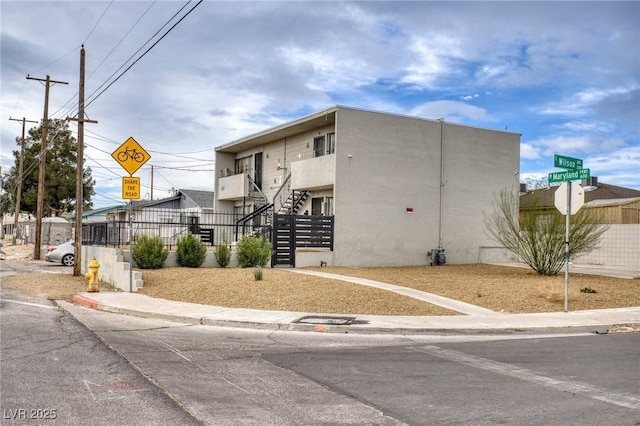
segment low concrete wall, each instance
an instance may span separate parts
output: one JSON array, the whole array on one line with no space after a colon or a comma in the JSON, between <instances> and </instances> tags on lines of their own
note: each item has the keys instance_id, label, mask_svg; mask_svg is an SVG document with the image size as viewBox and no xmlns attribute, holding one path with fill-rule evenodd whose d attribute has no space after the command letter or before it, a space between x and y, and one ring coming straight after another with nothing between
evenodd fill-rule
<instances>
[{"instance_id":1,"label":"low concrete wall","mask_svg":"<svg viewBox=\"0 0 640 426\"><path fill-rule=\"evenodd\" d=\"M595 265L630 268L640 268L640 225L636 224L616 224L611 226L603 235L602 239L598 248L587 254L578 256L573 259L574 264L579 265Z\"/></svg>"},{"instance_id":2,"label":"low concrete wall","mask_svg":"<svg viewBox=\"0 0 640 426\"><path fill-rule=\"evenodd\" d=\"M84 275L88 271L87 264L95 257L100 264L99 277L101 281L106 282L123 291L130 292L129 251L113 248L90 246L82 245L82 260L81 271ZM330 267L333 263L333 253L328 250L316 250L305 249L296 251L296 267L320 266L323 261ZM219 268L214 252L208 252L201 268ZM134 270L131 285L134 292L143 287L142 272ZM175 252L169 252L163 267L178 267ZM239 267L237 254L234 250L231 254L229 267Z\"/></svg>"},{"instance_id":3,"label":"low concrete wall","mask_svg":"<svg viewBox=\"0 0 640 426\"><path fill-rule=\"evenodd\" d=\"M485 263L489 264L496 263L509 263L514 262L513 257L504 247L500 246L482 246L479 248L478 261L480 263Z\"/></svg>"},{"instance_id":4,"label":"low concrete wall","mask_svg":"<svg viewBox=\"0 0 640 426\"><path fill-rule=\"evenodd\" d=\"M298 268L314 266L317 267L321 266L321 262L326 263L326 266L333 266L333 253L329 250L325 250L317 249L319 250L305 249L298 249L295 254L296 258L295 259L296 267Z\"/></svg>"},{"instance_id":5,"label":"low concrete wall","mask_svg":"<svg viewBox=\"0 0 640 426\"><path fill-rule=\"evenodd\" d=\"M220 267L216 260L214 252L207 252L205 259L201 267L205 268L209 268ZM176 252L172 251L168 253L167 258L164 263L164 267L177 267L179 266L176 259ZM238 267L239 265L236 254L236 252L231 252L230 264L226 267ZM126 253L128 257L128 251L123 252Z\"/></svg>"},{"instance_id":6,"label":"low concrete wall","mask_svg":"<svg viewBox=\"0 0 640 426\"><path fill-rule=\"evenodd\" d=\"M132 280L130 278L130 267L128 255L124 258L121 249L103 247L89 246L82 246L82 260L81 271L84 275L88 271L87 266L91 259L95 257L101 265L99 271L99 277L100 281L106 282L121 290L128 292L131 290L136 291L143 286L142 273L139 271L133 271Z\"/></svg>"},{"instance_id":7,"label":"low concrete wall","mask_svg":"<svg viewBox=\"0 0 640 426\"><path fill-rule=\"evenodd\" d=\"M624 224L609 225L611 226L603 235L601 240L599 246L589 253L584 255L572 256L571 262L575 265L595 265L607 267L618 267L634 269L640 267L640 225L634 224L622 225ZM513 257L507 250L502 247L496 246L494 247L480 247L478 259L478 263L509 263L514 262Z\"/></svg>"}]
</instances>

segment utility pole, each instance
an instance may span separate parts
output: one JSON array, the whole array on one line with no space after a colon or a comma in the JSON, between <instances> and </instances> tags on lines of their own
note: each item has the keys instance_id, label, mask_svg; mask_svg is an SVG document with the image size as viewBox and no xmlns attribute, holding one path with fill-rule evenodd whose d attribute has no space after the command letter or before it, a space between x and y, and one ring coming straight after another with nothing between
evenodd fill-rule
<instances>
[{"instance_id":1,"label":"utility pole","mask_svg":"<svg viewBox=\"0 0 640 426\"><path fill-rule=\"evenodd\" d=\"M19 220L21 200L21 196L23 175L23 162L24 158L25 136L25 132L26 122L35 123L39 122L31 120L27 120L23 116L22 120L10 118L10 120L14 121L22 121L22 130L21 143L19 163L19 168L17 178L15 205L13 235L12 240L12 244L15 245L17 238L17 232Z\"/></svg>"},{"instance_id":2,"label":"utility pole","mask_svg":"<svg viewBox=\"0 0 640 426\"><path fill-rule=\"evenodd\" d=\"M155 166L151 165L151 170L150 187L151 185L150 194L150 200L153 201L153 183L154 167Z\"/></svg>"},{"instance_id":3,"label":"utility pole","mask_svg":"<svg viewBox=\"0 0 640 426\"><path fill-rule=\"evenodd\" d=\"M67 117L67 120L78 121L77 156L76 194L74 246L74 265L73 276L81 276L81 260L82 228L83 198L83 176L84 168L83 164L84 126L84 122L95 123L98 121L85 119L84 107L85 71L85 50L83 45L80 54L79 100L78 113L77 118L73 118Z\"/></svg>"},{"instance_id":4,"label":"utility pole","mask_svg":"<svg viewBox=\"0 0 640 426\"><path fill-rule=\"evenodd\" d=\"M37 201L35 246L34 247L34 260L40 260L42 229L42 222L44 197L45 170L47 142L47 133L49 124L48 115L49 90L51 83L69 84L66 82L51 80L48 74L45 79L31 77L27 75L26 79L41 81L45 81L45 98L43 119L42 124L41 149L39 161L39 167Z\"/></svg>"}]
</instances>

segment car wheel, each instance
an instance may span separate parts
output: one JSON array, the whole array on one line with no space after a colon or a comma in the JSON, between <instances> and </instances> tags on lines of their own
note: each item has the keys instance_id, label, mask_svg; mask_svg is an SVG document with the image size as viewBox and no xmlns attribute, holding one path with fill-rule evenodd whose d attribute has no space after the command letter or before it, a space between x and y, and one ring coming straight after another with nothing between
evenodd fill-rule
<instances>
[{"instance_id":1,"label":"car wheel","mask_svg":"<svg viewBox=\"0 0 640 426\"><path fill-rule=\"evenodd\" d=\"M74 255L70 254L66 254L62 259L62 264L66 266L74 266Z\"/></svg>"}]
</instances>

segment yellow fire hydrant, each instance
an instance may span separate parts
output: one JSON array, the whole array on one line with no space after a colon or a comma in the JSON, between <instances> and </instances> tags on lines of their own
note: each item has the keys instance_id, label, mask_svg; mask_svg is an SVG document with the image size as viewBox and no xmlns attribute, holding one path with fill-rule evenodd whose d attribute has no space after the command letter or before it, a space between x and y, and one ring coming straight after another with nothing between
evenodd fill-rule
<instances>
[{"instance_id":1,"label":"yellow fire hydrant","mask_svg":"<svg viewBox=\"0 0 640 426\"><path fill-rule=\"evenodd\" d=\"M88 265L89 271L85 275L85 277L88 281L89 279L87 291L90 292L99 292L99 284L98 269L101 267L95 256Z\"/></svg>"}]
</instances>

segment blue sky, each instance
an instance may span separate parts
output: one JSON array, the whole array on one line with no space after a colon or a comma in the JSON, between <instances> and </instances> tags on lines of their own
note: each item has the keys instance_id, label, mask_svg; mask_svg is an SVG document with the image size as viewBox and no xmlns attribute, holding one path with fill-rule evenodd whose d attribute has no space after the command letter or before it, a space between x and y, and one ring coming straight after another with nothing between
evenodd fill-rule
<instances>
[{"instance_id":1,"label":"blue sky","mask_svg":"<svg viewBox=\"0 0 640 426\"><path fill-rule=\"evenodd\" d=\"M121 177L126 174L109 155L131 135L151 154L151 160L135 174L141 178L143 195L150 197L151 164L154 168L154 198L167 196L172 188L214 190L214 147L336 104L477 126L522 133L520 181L537 180L552 172L554 153L580 158L600 182L640 189L640 2L454 2L275 2L269 1L203 2L104 92L100 92L160 36L153 36L167 21L171 25L197 2L62 1L42 2L1 0L1 141L0 164L4 170L14 165L12 153L22 126L8 117L42 120L44 93L42 84L26 79L27 74L69 82L51 87L49 112L54 119L76 114L80 45L86 45L86 115L99 123L85 125L86 158L96 180L95 207L121 203Z\"/></svg>"}]
</instances>

